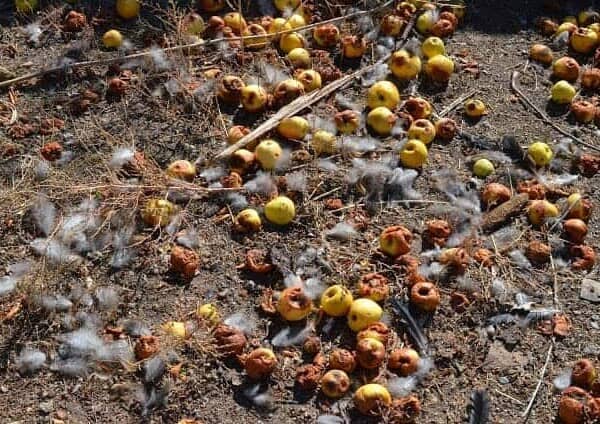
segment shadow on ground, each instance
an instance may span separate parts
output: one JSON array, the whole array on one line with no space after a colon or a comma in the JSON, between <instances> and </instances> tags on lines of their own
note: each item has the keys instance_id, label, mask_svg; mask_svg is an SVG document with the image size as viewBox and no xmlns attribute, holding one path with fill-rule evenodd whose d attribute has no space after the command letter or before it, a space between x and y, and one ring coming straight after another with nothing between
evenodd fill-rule
<instances>
[{"instance_id":1,"label":"shadow on ground","mask_svg":"<svg viewBox=\"0 0 600 424\"><path fill-rule=\"evenodd\" d=\"M596 8L600 5L600 1L570 0L565 1L555 0L507 0L503 1L491 0L475 0L466 2L468 10L466 21L466 25L473 30L488 33L515 33L524 29L530 29L535 24L536 19L542 16L549 16L559 18L569 15L576 15L587 8Z\"/></svg>"}]
</instances>

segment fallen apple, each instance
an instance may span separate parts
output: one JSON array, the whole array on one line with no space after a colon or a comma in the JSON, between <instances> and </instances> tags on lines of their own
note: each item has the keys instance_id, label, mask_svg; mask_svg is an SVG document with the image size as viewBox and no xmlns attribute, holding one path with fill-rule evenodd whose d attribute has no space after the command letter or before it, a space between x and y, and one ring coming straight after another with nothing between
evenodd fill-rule
<instances>
[{"instance_id":1,"label":"fallen apple","mask_svg":"<svg viewBox=\"0 0 600 424\"><path fill-rule=\"evenodd\" d=\"M347 314L348 325L352 331L357 332L362 330L371 324L379 321L383 312L382 308L377 303L370 299L362 298L360 299L354 300Z\"/></svg>"},{"instance_id":2,"label":"fallen apple","mask_svg":"<svg viewBox=\"0 0 600 424\"><path fill-rule=\"evenodd\" d=\"M328 316L338 317L345 316L352 305L353 299L351 292L346 288L340 285L333 285L326 289L321 296L321 308Z\"/></svg>"},{"instance_id":3,"label":"fallen apple","mask_svg":"<svg viewBox=\"0 0 600 424\"><path fill-rule=\"evenodd\" d=\"M295 206L292 200L285 196L279 196L266 203L264 210L265 216L269 222L281 226L289 224L295 218Z\"/></svg>"},{"instance_id":4,"label":"fallen apple","mask_svg":"<svg viewBox=\"0 0 600 424\"><path fill-rule=\"evenodd\" d=\"M409 140L403 147L399 154L400 160L403 166L409 168L417 169L422 167L427 161L428 155L428 151L426 146L421 140Z\"/></svg>"}]
</instances>

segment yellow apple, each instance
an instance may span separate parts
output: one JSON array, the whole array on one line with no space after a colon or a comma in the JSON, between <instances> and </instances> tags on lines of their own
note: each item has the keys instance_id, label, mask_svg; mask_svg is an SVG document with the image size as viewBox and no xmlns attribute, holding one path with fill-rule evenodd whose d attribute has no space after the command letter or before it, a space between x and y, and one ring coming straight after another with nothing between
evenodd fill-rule
<instances>
[{"instance_id":1,"label":"yellow apple","mask_svg":"<svg viewBox=\"0 0 600 424\"><path fill-rule=\"evenodd\" d=\"M380 135L385 136L390 135L393 128L398 118L391 110L384 106L380 106L373 109L368 113L367 118L367 123L371 129Z\"/></svg>"},{"instance_id":2,"label":"yellow apple","mask_svg":"<svg viewBox=\"0 0 600 424\"><path fill-rule=\"evenodd\" d=\"M332 399L337 399L343 397L345 393L349 390L351 385L349 376L345 372L341 370L333 369L324 374L320 381L321 390L324 395Z\"/></svg>"},{"instance_id":3,"label":"yellow apple","mask_svg":"<svg viewBox=\"0 0 600 424\"><path fill-rule=\"evenodd\" d=\"M547 218L552 217L556 217L559 215L559 211L557 207L553 204L546 200L532 200L528 208L528 216L531 223L535 226L539 226L543 224Z\"/></svg>"},{"instance_id":4,"label":"yellow apple","mask_svg":"<svg viewBox=\"0 0 600 424\"><path fill-rule=\"evenodd\" d=\"M325 130L316 130L311 139L311 146L317 155L324 154L334 154L337 149L337 140L335 135Z\"/></svg>"},{"instance_id":5,"label":"yellow apple","mask_svg":"<svg viewBox=\"0 0 600 424\"><path fill-rule=\"evenodd\" d=\"M149 199L147 202L141 212L142 219L147 225L156 226L166 226L170 221L176 211L175 205L167 200L163 199Z\"/></svg>"},{"instance_id":6,"label":"yellow apple","mask_svg":"<svg viewBox=\"0 0 600 424\"><path fill-rule=\"evenodd\" d=\"M176 160L167 167L166 174L170 177L184 180L189 182L193 181L196 175L196 167L190 162L186 160Z\"/></svg>"},{"instance_id":7,"label":"yellow apple","mask_svg":"<svg viewBox=\"0 0 600 424\"><path fill-rule=\"evenodd\" d=\"M255 153L256 159L264 170L274 170L282 154L282 150L279 144L275 140L267 139L260 142L256 148Z\"/></svg>"},{"instance_id":8,"label":"yellow apple","mask_svg":"<svg viewBox=\"0 0 600 424\"><path fill-rule=\"evenodd\" d=\"M493 163L487 159L483 158L476 161L473 166L473 172L477 177L484 178L494 173L495 169Z\"/></svg>"},{"instance_id":9,"label":"yellow apple","mask_svg":"<svg viewBox=\"0 0 600 424\"><path fill-rule=\"evenodd\" d=\"M321 88L322 82L321 75L316 71L311 69L307 69L302 71L297 74L296 79L301 82L304 87L305 92L310 92Z\"/></svg>"},{"instance_id":10,"label":"yellow apple","mask_svg":"<svg viewBox=\"0 0 600 424\"><path fill-rule=\"evenodd\" d=\"M116 9L117 13L121 18L126 19L132 19L138 16L140 12L140 0L117 0L116 5Z\"/></svg>"},{"instance_id":11,"label":"yellow apple","mask_svg":"<svg viewBox=\"0 0 600 424\"><path fill-rule=\"evenodd\" d=\"M306 20L301 14L295 13L289 17L287 21L289 25L290 25L292 29L300 28L306 26Z\"/></svg>"},{"instance_id":12,"label":"yellow apple","mask_svg":"<svg viewBox=\"0 0 600 424\"><path fill-rule=\"evenodd\" d=\"M357 409L364 415L371 415L379 413L382 407L390 406L392 403L392 398L388 390L382 385L374 383L366 384L358 388L354 395L354 403Z\"/></svg>"},{"instance_id":13,"label":"yellow apple","mask_svg":"<svg viewBox=\"0 0 600 424\"><path fill-rule=\"evenodd\" d=\"M454 62L448 57L444 55L436 55L428 60L425 65L424 68L425 73L431 80L442 83L445 83L449 81L451 76L454 71Z\"/></svg>"},{"instance_id":14,"label":"yellow apple","mask_svg":"<svg viewBox=\"0 0 600 424\"><path fill-rule=\"evenodd\" d=\"M279 47L284 53L288 53L297 48L303 48L307 46L307 43L304 37L300 33L292 32L281 35L279 42Z\"/></svg>"},{"instance_id":15,"label":"yellow apple","mask_svg":"<svg viewBox=\"0 0 600 424\"><path fill-rule=\"evenodd\" d=\"M367 43L365 38L359 36L353 35L345 35L341 40L342 56L349 59L356 59L361 57L365 54L367 47Z\"/></svg>"},{"instance_id":16,"label":"yellow apple","mask_svg":"<svg viewBox=\"0 0 600 424\"><path fill-rule=\"evenodd\" d=\"M418 31L422 34L428 34L436 21L434 12L428 10L418 16L417 20L415 25Z\"/></svg>"},{"instance_id":17,"label":"yellow apple","mask_svg":"<svg viewBox=\"0 0 600 424\"><path fill-rule=\"evenodd\" d=\"M395 84L389 81L379 81L372 85L367 92L367 104L370 109L374 109L381 106L386 107L391 110L395 109L398 105L400 100L400 94Z\"/></svg>"},{"instance_id":18,"label":"yellow apple","mask_svg":"<svg viewBox=\"0 0 600 424\"><path fill-rule=\"evenodd\" d=\"M571 103L576 94L576 89L568 82L564 80L560 80L554 84L551 90L551 100L558 104L567 104Z\"/></svg>"},{"instance_id":19,"label":"yellow apple","mask_svg":"<svg viewBox=\"0 0 600 424\"><path fill-rule=\"evenodd\" d=\"M464 107L465 114L469 117L475 119L481 118L483 115L487 114L487 109L485 105L481 100L477 99L470 99L465 102Z\"/></svg>"},{"instance_id":20,"label":"yellow apple","mask_svg":"<svg viewBox=\"0 0 600 424\"><path fill-rule=\"evenodd\" d=\"M163 331L170 336L177 338L183 339L187 337L187 332L186 327L184 322L176 321L168 321L162 325Z\"/></svg>"},{"instance_id":21,"label":"yellow apple","mask_svg":"<svg viewBox=\"0 0 600 424\"><path fill-rule=\"evenodd\" d=\"M421 61L419 57L410 53L407 50L403 49L393 53L389 61L388 65L393 75L399 79L404 80L409 80L417 77L421 70Z\"/></svg>"},{"instance_id":22,"label":"yellow apple","mask_svg":"<svg viewBox=\"0 0 600 424\"><path fill-rule=\"evenodd\" d=\"M533 142L528 148L528 155L533 161L536 165L541 167L550 164L553 157L553 151L548 144L541 142Z\"/></svg>"},{"instance_id":23,"label":"yellow apple","mask_svg":"<svg viewBox=\"0 0 600 424\"><path fill-rule=\"evenodd\" d=\"M340 285L333 285L326 289L321 296L321 308L328 316L338 317L345 316L353 302L353 297L350 291L346 288Z\"/></svg>"},{"instance_id":24,"label":"yellow apple","mask_svg":"<svg viewBox=\"0 0 600 424\"><path fill-rule=\"evenodd\" d=\"M243 42L245 47L252 49L257 49L264 48L269 41L266 30L262 26L258 24L250 24L244 29L243 34L244 37L254 37L252 38L244 38Z\"/></svg>"},{"instance_id":25,"label":"yellow apple","mask_svg":"<svg viewBox=\"0 0 600 424\"><path fill-rule=\"evenodd\" d=\"M598 44L598 34L591 29L587 28L579 28L573 32L570 39L570 43L573 50L579 53L586 54L590 53L595 49Z\"/></svg>"},{"instance_id":26,"label":"yellow apple","mask_svg":"<svg viewBox=\"0 0 600 424\"><path fill-rule=\"evenodd\" d=\"M247 24L244 18L240 13L236 12L229 12L224 15L223 18L225 25L230 27L237 34L242 34L246 28Z\"/></svg>"},{"instance_id":27,"label":"yellow apple","mask_svg":"<svg viewBox=\"0 0 600 424\"><path fill-rule=\"evenodd\" d=\"M294 10L300 6L301 2L301 0L275 0L273 1L275 8L281 12L284 12L292 10Z\"/></svg>"},{"instance_id":28,"label":"yellow apple","mask_svg":"<svg viewBox=\"0 0 600 424\"><path fill-rule=\"evenodd\" d=\"M426 163L428 156L428 152L427 148L425 144L419 140L409 140L402 149L399 154L401 163L404 167L411 168L420 168Z\"/></svg>"},{"instance_id":29,"label":"yellow apple","mask_svg":"<svg viewBox=\"0 0 600 424\"><path fill-rule=\"evenodd\" d=\"M277 310L284 319L288 321L298 321L307 317L312 311L312 302L302 287L294 286L295 287L290 287L283 290L277 304Z\"/></svg>"},{"instance_id":30,"label":"yellow apple","mask_svg":"<svg viewBox=\"0 0 600 424\"><path fill-rule=\"evenodd\" d=\"M204 304L197 308L196 314L199 319L206 321L215 326L220 320L219 313L217 307L212 304L208 303L209 304Z\"/></svg>"},{"instance_id":31,"label":"yellow apple","mask_svg":"<svg viewBox=\"0 0 600 424\"><path fill-rule=\"evenodd\" d=\"M370 299L365 298L361 298L353 301L347 314L348 324L352 331L357 332L362 330L371 324L380 320L383 313L382 308L377 303Z\"/></svg>"},{"instance_id":32,"label":"yellow apple","mask_svg":"<svg viewBox=\"0 0 600 424\"><path fill-rule=\"evenodd\" d=\"M34 11L34 10L38 8L38 0L15 0L15 6L16 10L20 13L30 13Z\"/></svg>"},{"instance_id":33,"label":"yellow apple","mask_svg":"<svg viewBox=\"0 0 600 424\"><path fill-rule=\"evenodd\" d=\"M260 216L256 210L248 208L241 211L236 215L235 219L235 223L234 230L240 232L256 232L260 230L262 226L262 222Z\"/></svg>"},{"instance_id":34,"label":"yellow apple","mask_svg":"<svg viewBox=\"0 0 600 424\"><path fill-rule=\"evenodd\" d=\"M268 33L270 34L274 34L279 32L286 31L292 29L291 25L289 24L287 19L283 18L275 18L272 22L270 26L268 28Z\"/></svg>"},{"instance_id":35,"label":"yellow apple","mask_svg":"<svg viewBox=\"0 0 600 424\"><path fill-rule=\"evenodd\" d=\"M386 227L379 236L379 248L381 252L393 258L396 258L410 252L411 244L413 236L411 232L405 227L401 225L393 225L395 226Z\"/></svg>"},{"instance_id":36,"label":"yellow apple","mask_svg":"<svg viewBox=\"0 0 600 424\"><path fill-rule=\"evenodd\" d=\"M445 47L444 43L442 39L438 37L429 37L424 40L421 46L421 50L424 56L429 59L435 56L440 55L445 55Z\"/></svg>"},{"instance_id":37,"label":"yellow apple","mask_svg":"<svg viewBox=\"0 0 600 424\"><path fill-rule=\"evenodd\" d=\"M339 112L334 115L334 120L338 131L343 134L350 134L355 132L360 126L361 118L359 112L354 110L348 109L343 111Z\"/></svg>"},{"instance_id":38,"label":"yellow apple","mask_svg":"<svg viewBox=\"0 0 600 424\"><path fill-rule=\"evenodd\" d=\"M251 112L258 112L264 110L267 104L268 97L266 92L261 86L253 84L244 86L241 90L241 101L242 105L246 111Z\"/></svg>"},{"instance_id":39,"label":"yellow apple","mask_svg":"<svg viewBox=\"0 0 600 424\"><path fill-rule=\"evenodd\" d=\"M281 226L289 224L295 218L295 206L292 200L285 196L279 196L266 203L264 210L265 216L269 222Z\"/></svg>"},{"instance_id":40,"label":"yellow apple","mask_svg":"<svg viewBox=\"0 0 600 424\"><path fill-rule=\"evenodd\" d=\"M102 38L103 45L107 48L117 48L122 45L123 39L122 34L117 30L113 30L106 31Z\"/></svg>"},{"instance_id":41,"label":"yellow apple","mask_svg":"<svg viewBox=\"0 0 600 424\"><path fill-rule=\"evenodd\" d=\"M183 18L182 23L182 28L186 34L190 35L201 36L205 29L205 23L203 19L199 14L195 13L189 13Z\"/></svg>"},{"instance_id":42,"label":"yellow apple","mask_svg":"<svg viewBox=\"0 0 600 424\"><path fill-rule=\"evenodd\" d=\"M312 62L311 59L310 54L306 49L302 48L293 48L286 56L288 60L294 68L309 68Z\"/></svg>"},{"instance_id":43,"label":"yellow apple","mask_svg":"<svg viewBox=\"0 0 600 424\"><path fill-rule=\"evenodd\" d=\"M288 139L297 140L303 140L307 134L310 128L309 122L304 118L297 116L292 117L284 118L279 124L277 128L278 133L282 136Z\"/></svg>"},{"instance_id":44,"label":"yellow apple","mask_svg":"<svg viewBox=\"0 0 600 424\"><path fill-rule=\"evenodd\" d=\"M413 122L409 128L406 136L410 139L415 139L420 141L427 145L433 141L436 135L436 129L434 124L430 121L426 119L418 119Z\"/></svg>"}]
</instances>

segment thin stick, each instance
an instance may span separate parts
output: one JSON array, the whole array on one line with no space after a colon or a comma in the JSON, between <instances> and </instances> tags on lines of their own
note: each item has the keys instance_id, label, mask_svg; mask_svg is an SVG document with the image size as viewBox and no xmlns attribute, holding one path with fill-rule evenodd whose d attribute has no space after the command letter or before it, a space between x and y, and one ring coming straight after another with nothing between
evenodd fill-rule
<instances>
[{"instance_id":1,"label":"thin stick","mask_svg":"<svg viewBox=\"0 0 600 424\"><path fill-rule=\"evenodd\" d=\"M316 201L321 199L342 189L342 187L337 187L333 189L319 195L313 198L309 199L311 201Z\"/></svg>"},{"instance_id":2,"label":"thin stick","mask_svg":"<svg viewBox=\"0 0 600 424\"><path fill-rule=\"evenodd\" d=\"M549 125L561 134L571 139L577 143L596 151L600 152L600 147L588 143L573 135L556 124L549 118L547 114L534 104L518 87L518 81L520 76L520 72L514 71L511 78L511 89L520 97L521 101L534 110L545 123Z\"/></svg>"},{"instance_id":3,"label":"thin stick","mask_svg":"<svg viewBox=\"0 0 600 424\"><path fill-rule=\"evenodd\" d=\"M216 160L220 160L229 156L237 150L243 148L252 142L277 126L282 119L296 114L322 99L343 88L355 79L372 69L377 65L388 60L389 54L382 58L382 59L351 74L345 76L316 91L307 94L296 99L289 104L282 108L275 114L237 142L224 150L215 157ZM401 42L404 43L414 23L414 18L407 26L401 38Z\"/></svg>"},{"instance_id":4,"label":"thin stick","mask_svg":"<svg viewBox=\"0 0 600 424\"><path fill-rule=\"evenodd\" d=\"M271 38L278 37L283 34L311 29L317 26L321 25L349 19L360 16L374 13L392 4L394 0L391 0L378 7L370 10L359 11L346 15L292 29L284 30L271 34L233 37L225 37L204 41L204 40L188 44L175 46L161 49L165 53L198 47L214 45L224 42ZM46 69L23 75L6 81L0 82L0 89L11 86L24 81L43 76L50 73L63 71L97 65L103 65L116 63L140 58L149 56L153 53L150 51L144 51L128 55L117 57L87 61L78 62Z\"/></svg>"},{"instance_id":5,"label":"thin stick","mask_svg":"<svg viewBox=\"0 0 600 424\"><path fill-rule=\"evenodd\" d=\"M530 414L539 391L544 380L545 374L551 358L552 353L554 346L554 338L549 347L544 365L541 371L539 380L535 389L525 410L522 415L524 418L523 424L527 423Z\"/></svg>"},{"instance_id":6,"label":"thin stick","mask_svg":"<svg viewBox=\"0 0 600 424\"><path fill-rule=\"evenodd\" d=\"M525 403L507 394L496 389L494 389L495 392L509 399L510 399L516 403L520 404L518 405L522 405Z\"/></svg>"},{"instance_id":7,"label":"thin stick","mask_svg":"<svg viewBox=\"0 0 600 424\"><path fill-rule=\"evenodd\" d=\"M442 118L453 110L459 105L469 98L473 96L480 91L478 89L474 89L469 92L461 96L456 99L440 112L438 115L439 118Z\"/></svg>"}]
</instances>

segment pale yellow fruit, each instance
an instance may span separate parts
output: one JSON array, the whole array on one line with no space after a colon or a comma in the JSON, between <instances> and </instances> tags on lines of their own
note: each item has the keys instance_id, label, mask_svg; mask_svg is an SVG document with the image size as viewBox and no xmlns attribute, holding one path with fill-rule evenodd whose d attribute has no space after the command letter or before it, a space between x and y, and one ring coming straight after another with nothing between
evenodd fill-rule
<instances>
[{"instance_id":1,"label":"pale yellow fruit","mask_svg":"<svg viewBox=\"0 0 600 424\"><path fill-rule=\"evenodd\" d=\"M266 203L264 210L265 216L269 222L281 226L289 224L295 218L295 206L292 200L285 196L279 196Z\"/></svg>"},{"instance_id":2,"label":"pale yellow fruit","mask_svg":"<svg viewBox=\"0 0 600 424\"><path fill-rule=\"evenodd\" d=\"M292 65L296 68L309 68L312 62L311 59L310 54L306 49L302 48L294 48L287 54L287 58Z\"/></svg>"},{"instance_id":3,"label":"pale yellow fruit","mask_svg":"<svg viewBox=\"0 0 600 424\"><path fill-rule=\"evenodd\" d=\"M275 140L267 139L260 142L256 148L255 153L256 159L264 170L272 170L276 168L277 164L281 157L282 153L282 149L280 145Z\"/></svg>"},{"instance_id":4,"label":"pale yellow fruit","mask_svg":"<svg viewBox=\"0 0 600 424\"><path fill-rule=\"evenodd\" d=\"M306 26L306 21L304 17L300 14L295 13L289 17L287 22L290 25L292 29L294 29Z\"/></svg>"},{"instance_id":5,"label":"pale yellow fruit","mask_svg":"<svg viewBox=\"0 0 600 424\"><path fill-rule=\"evenodd\" d=\"M275 18L272 22L270 26L268 28L268 32L269 34L273 34L284 31L292 29L291 25L288 23L287 19L283 18Z\"/></svg>"},{"instance_id":6,"label":"pale yellow fruit","mask_svg":"<svg viewBox=\"0 0 600 424\"><path fill-rule=\"evenodd\" d=\"M382 308L377 303L370 299L364 298L359 298L361 299L354 300L350 307L347 316L349 326L352 331L357 332L362 330L371 324L380 320L383 313Z\"/></svg>"},{"instance_id":7,"label":"pale yellow fruit","mask_svg":"<svg viewBox=\"0 0 600 424\"><path fill-rule=\"evenodd\" d=\"M303 48L307 46L307 43L305 39L301 34L294 32L290 33L282 34L279 42L279 47L284 53L288 53L295 49L299 48Z\"/></svg>"},{"instance_id":8,"label":"pale yellow fruit","mask_svg":"<svg viewBox=\"0 0 600 424\"><path fill-rule=\"evenodd\" d=\"M319 155L324 154L334 154L337 149L337 140L335 135L325 130L317 130L313 135L311 141L311 146L315 152Z\"/></svg>"},{"instance_id":9,"label":"pale yellow fruit","mask_svg":"<svg viewBox=\"0 0 600 424\"><path fill-rule=\"evenodd\" d=\"M321 297L321 308L328 316L339 317L346 315L353 302L353 297L350 291L346 288L340 285L334 285L327 288L323 293Z\"/></svg>"},{"instance_id":10,"label":"pale yellow fruit","mask_svg":"<svg viewBox=\"0 0 600 424\"><path fill-rule=\"evenodd\" d=\"M379 81L372 85L367 92L367 104L370 109L374 109L381 106L386 107L391 110L395 109L398 105L400 100L400 94L395 84L389 81Z\"/></svg>"},{"instance_id":11,"label":"pale yellow fruit","mask_svg":"<svg viewBox=\"0 0 600 424\"><path fill-rule=\"evenodd\" d=\"M385 136L390 135L398 117L391 110L384 106L380 106L370 111L367 116L367 123L371 129L380 135Z\"/></svg>"},{"instance_id":12,"label":"pale yellow fruit","mask_svg":"<svg viewBox=\"0 0 600 424\"><path fill-rule=\"evenodd\" d=\"M147 202L141 212L142 219L147 225L156 226L165 226L170 222L176 211L175 205L167 200L163 199L149 199Z\"/></svg>"},{"instance_id":13,"label":"pale yellow fruit","mask_svg":"<svg viewBox=\"0 0 600 424\"><path fill-rule=\"evenodd\" d=\"M279 124L277 128L278 133L282 136L288 139L299 140L304 139L308 132L310 128L310 123L304 118L295 116L293 117L284 118Z\"/></svg>"},{"instance_id":14,"label":"pale yellow fruit","mask_svg":"<svg viewBox=\"0 0 600 424\"><path fill-rule=\"evenodd\" d=\"M321 88L322 82L321 75L317 71L310 69L300 71L296 77L297 80L301 82L303 86L306 93L316 90Z\"/></svg>"},{"instance_id":15,"label":"pale yellow fruit","mask_svg":"<svg viewBox=\"0 0 600 424\"><path fill-rule=\"evenodd\" d=\"M15 6L16 10L20 13L30 13L37 9L39 5L38 0L15 0Z\"/></svg>"},{"instance_id":16,"label":"pale yellow fruit","mask_svg":"<svg viewBox=\"0 0 600 424\"><path fill-rule=\"evenodd\" d=\"M429 37L424 40L421 46L421 50L423 54L426 58L431 58L438 55L445 55L445 47L444 43L442 39L438 37Z\"/></svg>"},{"instance_id":17,"label":"pale yellow fruit","mask_svg":"<svg viewBox=\"0 0 600 424\"><path fill-rule=\"evenodd\" d=\"M219 313L217 307L212 304L209 303L201 305L196 312L197 317L203 320L208 322L213 325L216 325L220 320Z\"/></svg>"},{"instance_id":18,"label":"pale yellow fruit","mask_svg":"<svg viewBox=\"0 0 600 424\"><path fill-rule=\"evenodd\" d=\"M117 0L116 5L116 9L117 13L121 18L126 19L132 19L139 16L141 6L139 0Z\"/></svg>"},{"instance_id":19,"label":"pale yellow fruit","mask_svg":"<svg viewBox=\"0 0 600 424\"><path fill-rule=\"evenodd\" d=\"M356 407L362 414L369 415L378 413L381 409L392 404L392 398L388 390L380 384L370 383L371 384L366 384L358 388L354 395L354 403Z\"/></svg>"},{"instance_id":20,"label":"pale yellow fruit","mask_svg":"<svg viewBox=\"0 0 600 424\"><path fill-rule=\"evenodd\" d=\"M301 2L301 0L274 0L273 2L275 7L281 12L285 12L290 10L294 10L300 6Z\"/></svg>"},{"instance_id":21,"label":"pale yellow fruit","mask_svg":"<svg viewBox=\"0 0 600 424\"><path fill-rule=\"evenodd\" d=\"M268 98L267 93L262 87L258 85L251 84L244 86L241 90L241 101L242 105L246 111L251 112L258 112L263 110L266 106Z\"/></svg>"},{"instance_id":22,"label":"pale yellow fruit","mask_svg":"<svg viewBox=\"0 0 600 424\"><path fill-rule=\"evenodd\" d=\"M422 65L419 57L410 53L406 50L402 49L393 53L389 61L388 65L393 75L399 79L404 80L408 80L416 78L420 73Z\"/></svg>"},{"instance_id":23,"label":"pale yellow fruit","mask_svg":"<svg viewBox=\"0 0 600 424\"><path fill-rule=\"evenodd\" d=\"M435 126L431 121L424 119L418 119L413 122L409 128L407 135L409 139L415 139L420 141L427 145L433 141L436 135L436 131Z\"/></svg>"},{"instance_id":24,"label":"pale yellow fruit","mask_svg":"<svg viewBox=\"0 0 600 424\"><path fill-rule=\"evenodd\" d=\"M183 339L187 337L187 333L186 326L184 322L176 321L169 321L162 325L163 331L167 334L173 337Z\"/></svg>"},{"instance_id":25,"label":"pale yellow fruit","mask_svg":"<svg viewBox=\"0 0 600 424\"><path fill-rule=\"evenodd\" d=\"M427 161L428 156L428 152L427 148L425 144L418 140L409 140L402 149L399 154L401 163L404 167L411 168L421 168Z\"/></svg>"},{"instance_id":26,"label":"pale yellow fruit","mask_svg":"<svg viewBox=\"0 0 600 424\"><path fill-rule=\"evenodd\" d=\"M103 45L107 48L117 48L121 46L123 42L123 37L121 33L117 30L112 30L105 32L102 38Z\"/></svg>"}]
</instances>

